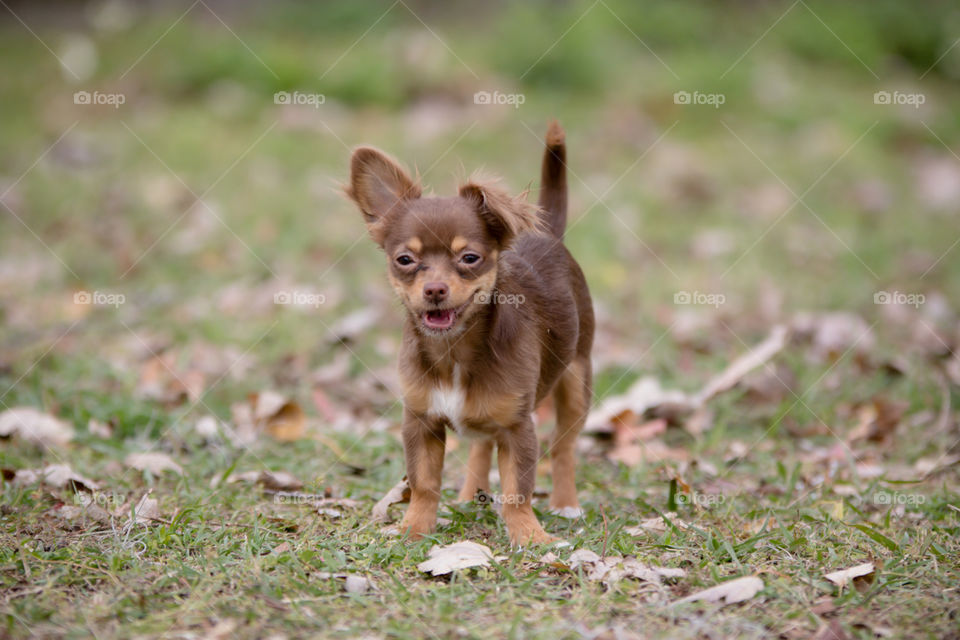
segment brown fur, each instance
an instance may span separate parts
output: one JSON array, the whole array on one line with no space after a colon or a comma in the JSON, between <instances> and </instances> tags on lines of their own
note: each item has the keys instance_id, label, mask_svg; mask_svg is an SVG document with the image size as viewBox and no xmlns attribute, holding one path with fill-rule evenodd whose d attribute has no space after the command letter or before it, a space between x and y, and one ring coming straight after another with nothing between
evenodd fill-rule
<instances>
[{"instance_id":1,"label":"brown fur","mask_svg":"<svg viewBox=\"0 0 960 640\"><path fill-rule=\"evenodd\" d=\"M445 428L452 427L473 438L461 500L472 499L477 489L488 490L493 445L497 447L504 504L502 514L513 544L553 540L541 527L531 507L539 448L530 413L551 392L557 407L557 428L551 447L554 482L551 508L578 508L574 478L574 442L585 420L591 394L590 354L595 323L589 292L581 270L562 242L567 208L564 132L556 122L550 125L543 161L540 207L527 203L524 196L512 196L492 181L474 178L460 187L457 197L421 197L421 188L395 161L368 146L354 151L347 194L358 204L372 237L387 254L389 279L407 311L399 362L405 404L403 435L412 500L401 526L413 539L434 530L443 460Z\"/></svg>"}]
</instances>

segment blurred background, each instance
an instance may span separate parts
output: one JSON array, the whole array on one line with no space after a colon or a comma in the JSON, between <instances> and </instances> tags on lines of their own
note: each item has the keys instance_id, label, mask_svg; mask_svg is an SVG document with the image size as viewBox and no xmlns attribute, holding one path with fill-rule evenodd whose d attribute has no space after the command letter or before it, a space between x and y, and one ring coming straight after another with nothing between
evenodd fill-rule
<instances>
[{"instance_id":1,"label":"blurred background","mask_svg":"<svg viewBox=\"0 0 960 640\"><path fill-rule=\"evenodd\" d=\"M536 188L543 133L549 120L557 117L568 131L571 207L568 244L588 275L601 322L597 346L598 398L623 390L642 374L691 391L778 323L793 322L800 312L835 313L824 338L827 364L867 336L874 362L902 371L904 357L943 362L957 339L960 184L960 8L952 2L629 2L271 2L8 2L0 10L0 302L2 403L45 406L83 428L91 419L110 425L119 437L150 439L203 413L230 420L230 405L250 392L277 387L298 400L322 429L358 433L398 417L393 366L402 317L384 276L383 258L366 236L360 217L339 192L353 145L378 145L420 172L424 183L441 195L454 192L458 178L480 167L501 175L512 189ZM828 421L837 417L838 397L856 403L891 384L889 378L865 376L816 402ZM900 384L913 408L939 403L938 378L921 374ZM799 351L788 379L802 390L824 373ZM721 405L718 420L750 426L750 415ZM796 406L785 422L815 420ZM807 332L823 329L807 316Z\"/></svg>"}]
</instances>

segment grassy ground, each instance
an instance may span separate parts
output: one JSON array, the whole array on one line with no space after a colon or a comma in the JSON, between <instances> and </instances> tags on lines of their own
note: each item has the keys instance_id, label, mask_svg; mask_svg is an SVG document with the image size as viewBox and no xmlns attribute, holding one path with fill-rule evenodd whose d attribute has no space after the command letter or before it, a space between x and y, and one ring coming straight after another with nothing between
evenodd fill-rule
<instances>
[{"instance_id":1,"label":"grassy ground","mask_svg":"<svg viewBox=\"0 0 960 640\"><path fill-rule=\"evenodd\" d=\"M958 632L957 365L960 154L958 12L946 3L907 8L896 3L644 4L602 0L594 3L492 5L486 9L415 3L281 6L243 13L215 3L128 16L116 2L63 13L13 6L0 24L0 283L0 408L36 406L77 426L69 445L37 445L16 437L2 441L1 634L22 636L332 637L810 637L827 623L848 637L955 637ZM574 523L543 513L544 526L578 547L687 571L659 586L631 579L607 586L579 570L539 562L546 548L511 552L501 523L487 506L453 504L463 446L448 456L447 521L433 540L407 545L369 520L372 504L403 475L393 364L401 319L360 218L338 193L352 145L374 143L415 167L438 193L451 193L459 176L483 165L518 190L536 182L541 132L550 117L560 118L569 133L572 217L567 241L588 276L601 321L597 350L597 403L646 375L691 392L780 323L796 324L801 311L851 313L837 321L815 315L812 340L798 332L767 374L712 401L712 427L700 435L672 426L663 437L664 453L630 465L610 461L608 439L584 436L580 486L587 515ZM205 415L236 427L231 406L264 389L276 389L307 410L307 434L290 442L264 436L242 445L195 428ZM217 482L235 471L284 470L305 481L304 492L359 500L333 517L242 483ZM61 462L101 484L95 500L117 512L106 519L75 512L72 491L10 481L14 471ZM432 546L466 539L484 542L499 556L493 567L432 579L416 569ZM667 605L732 577L756 574L766 586L742 605ZM128 453L164 451L182 466L184 474L139 472L123 463ZM838 591L822 575L870 560L877 567L872 579ZM129 509L149 490L159 503L159 521L128 527ZM671 510L688 526L632 535L626 529ZM317 308L274 305L278 291L323 295ZM277 105L275 92L324 95L319 107ZM477 90L523 96L520 106L474 104ZM121 106L76 104L77 91L124 96ZM679 291L723 296L717 306L674 304ZM874 304L882 290L923 297L917 306ZM77 292L124 296L122 305L75 303ZM876 103L877 92L923 97L923 105ZM368 577L367 593L347 593L342 574ZM674 93L709 96L721 105L677 103ZM109 425L109 436L90 432L90 419ZM883 432L858 439L858 424ZM365 309L373 324L352 330Z\"/></svg>"}]
</instances>

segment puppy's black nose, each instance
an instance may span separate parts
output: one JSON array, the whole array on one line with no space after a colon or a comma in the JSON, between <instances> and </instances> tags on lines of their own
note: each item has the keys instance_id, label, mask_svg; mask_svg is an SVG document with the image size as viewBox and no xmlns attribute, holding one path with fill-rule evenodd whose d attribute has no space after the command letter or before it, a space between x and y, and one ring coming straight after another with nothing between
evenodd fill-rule
<instances>
[{"instance_id":1,"label":"puppy's black nose","mask_svg":"<svg viewBox=\"0 0 960 640\"><path fill-rule=\"evenodd\" d=\"M426 300L433 303L441 303L447 298L449 291L448 287L445 283L439 282L429 282L424 285L423 294Z\"/></svg>"}]
</instances>

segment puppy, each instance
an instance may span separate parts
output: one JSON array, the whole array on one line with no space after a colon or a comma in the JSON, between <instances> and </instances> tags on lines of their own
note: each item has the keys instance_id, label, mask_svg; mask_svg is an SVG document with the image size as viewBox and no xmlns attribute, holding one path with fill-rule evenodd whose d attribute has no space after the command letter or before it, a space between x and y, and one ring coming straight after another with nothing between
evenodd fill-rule
<instances>
[{"instance_id":1,"label":"puppy","mask_svg":"<svg viewBox=\"0 0 960 640\"><path fill-rule=\"evenodd\" d=\"M390 157L371 147L354 150L347 194L359 207L372 238L387 255L389 280L407 310L399 366L404 402L402 431L411 501L400 528L415 540L435 529L440 493L447 427L471 440L466 478L459 496L463 502L472 499L478 490L489 491L489 474L493 450L496 444L501 482L502 514L512 545L555 541L538 522L531 504L540 449L531 415L538 403L552 393L558 424L549 447L553 484L550 507L567 518L581 515L575 485L574 443L586 419L591 397L591 350L594 332L594 317L590 295L581 269L563 244L567 207L565 131L555 122L549 126L543 160L539 207L513 196L490 181L470 180L452 197L423 197L418 183Z\"/></svg>"}]
</instances>

